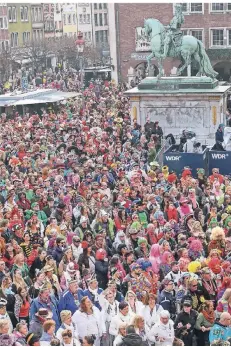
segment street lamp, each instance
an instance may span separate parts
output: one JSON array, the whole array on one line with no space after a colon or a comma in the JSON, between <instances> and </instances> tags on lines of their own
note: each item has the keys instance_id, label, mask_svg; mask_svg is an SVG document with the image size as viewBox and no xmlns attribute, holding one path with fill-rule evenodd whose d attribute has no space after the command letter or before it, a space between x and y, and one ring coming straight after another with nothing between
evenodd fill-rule
<instances>
[{"instance_id":1,"label":"street lamp","mask_svg":"<svg viewBox=\"0 0 231 347\"><path fill-rule=\"evenodd\" d=\"M79 31L78 33L77 40L75 42L77 49L79 61L81 74L81 89L83 86L83 78L84 74L83 69L83 56L85 41L83 38L83 33Z\"/></svg>"}]
</instances>

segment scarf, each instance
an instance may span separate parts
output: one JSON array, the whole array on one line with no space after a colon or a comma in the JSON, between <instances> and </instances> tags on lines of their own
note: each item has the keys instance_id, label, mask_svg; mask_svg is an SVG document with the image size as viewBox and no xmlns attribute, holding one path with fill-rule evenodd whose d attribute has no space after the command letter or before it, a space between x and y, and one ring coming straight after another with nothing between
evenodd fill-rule
<instances>
[{"instance_id":1,"label":"scarf","mask_svg":"<svg viewBox=\"0 0 231 347\"><path fill-rule=\"evenodd\" d=\"M214 310L210 312L208 312L204 310L202 310L202 313L206 320L212 324L214 324L215 320L215 314Z\"/></svg>"},{"instance_id":2,"label":"scarf","mask_svg":"<svg viewBox=\"0 0 231 347\"><path fill-rule=\"evenodd\" d=\"M93 300L94 302L98 302L99 301L98 288L93 290L89 287L88 289L92 295L93 296Z\"/></svg>"}]
</instances>

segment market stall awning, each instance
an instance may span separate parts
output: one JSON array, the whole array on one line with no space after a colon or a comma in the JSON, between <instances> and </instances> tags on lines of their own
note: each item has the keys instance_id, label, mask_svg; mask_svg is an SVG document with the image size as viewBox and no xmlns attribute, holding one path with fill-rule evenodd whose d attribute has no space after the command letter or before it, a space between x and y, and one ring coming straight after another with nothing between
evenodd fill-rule
<instances>
[{"instance_id":1,"label":"market stall awning","mask_svg":"<svg viewBox=\"0 0 231 347\"><path fill-rule=\"evenodd\" d=\"M38 90L26 93L16 94L10 94L0 95L0 106L6 107L8 106L27 105L31 104L50 103L67 100L67 99L77 97L81 95L81 93L73 92L63 92L51 89L42 89Z\"/></svg>"}]
</instances>

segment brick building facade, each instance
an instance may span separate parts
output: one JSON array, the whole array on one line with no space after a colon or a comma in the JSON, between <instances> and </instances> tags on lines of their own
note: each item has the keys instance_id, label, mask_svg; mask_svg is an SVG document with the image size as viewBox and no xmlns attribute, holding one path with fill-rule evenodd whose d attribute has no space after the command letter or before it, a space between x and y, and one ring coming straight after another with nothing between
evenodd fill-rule
<instances>
[{"instance_id":1,"label":"brick building facade","mask_svg":"<svg viewBox=\"0 0 231 347\"><path fill-rule=\"evenodd\" d=\"M219 73L222 79L228 80L231 75L231 26L230 22L231 18L231 3L184 3L183 7L185 18L185 22L182 28L183 33L192 35L201 40L204 44L213 66ZM121 3L115 5L117 38L117 51L118 79L122 81L127 81L128 72L129 68L137 69L137 67L146 65L146 58L148 52L137 47L136 37L138 29L143 27L145 18L154 18L158 19L166 26L174 16L174 4L170 3L142 3L130 4ZM175 59L167 59L164 64L165 74L170 76L171 70L174 66L178 67L181 62ZM152 63L155 64L155 59Z\"/></svg>"}]
</instances>

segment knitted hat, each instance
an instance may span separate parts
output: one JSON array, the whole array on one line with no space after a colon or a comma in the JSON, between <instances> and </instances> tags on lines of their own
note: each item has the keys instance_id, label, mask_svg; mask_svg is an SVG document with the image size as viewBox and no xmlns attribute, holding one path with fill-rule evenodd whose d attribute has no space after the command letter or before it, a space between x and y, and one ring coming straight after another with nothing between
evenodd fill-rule
<instances>
[{"instance_id":1,"label":"knitted hat","mask_svg":"<svg viewBox=\"0 0 231 347\"><path fill-rule=\"evenodd\" d=\"M147 246L147 239L143 237L140 237L138 240L138 246L139 246L143 243L145 243Z\"/></svg>"}]
</instances>

